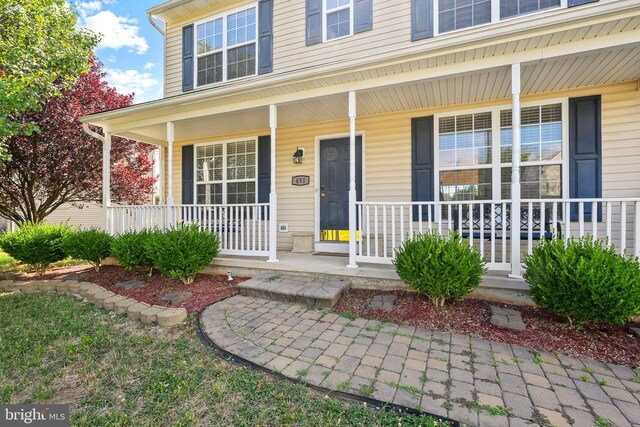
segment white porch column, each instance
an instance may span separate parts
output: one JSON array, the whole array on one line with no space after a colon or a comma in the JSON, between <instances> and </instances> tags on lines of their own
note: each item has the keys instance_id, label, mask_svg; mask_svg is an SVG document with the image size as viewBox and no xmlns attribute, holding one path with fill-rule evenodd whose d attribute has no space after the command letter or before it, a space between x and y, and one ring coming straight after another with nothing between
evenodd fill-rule
<instances>
[{"instance_id":1,"label":"white porch column","mask_svg":"<svg viewBox=\"0 0 640 427\"><path fill-rule=\"evenodd\" d=\"M110 180L110 168L111 158L112 138L110 133L105 131L103 142L103 163L102 167L103 173L103 194L104 222L104 231L110 234L113 232L111 225L111 217L109 208L111 207Z\"/></svg>"},{"instance_id":2,"label":"white porch column","mask_svg":"<svg viewBox=\"0 0 640 427\"><path fill-rule=\"evenodd\" d=\"M163 205L165 201L165 194L166 178L165 174L166 156L165 147L158 147L159 153L158 157L159 161L159 187L158 185L159 191L159 204Z\"/></svg>"},{"instance_id":3,"label":"white porch column","mask_svg":"<svg viewBox=\"0 0 640 427\"><path fill-rule=\"evenodd\" d=\"M276 180L276 140L277 118L277 106L273 104L269 108L269 119L271 134L270 138L271 150L271 166L270 164L271 171L270 175L269 218L269 257L268 262L278 262L277 255L277 203Z\"/></svg>"},{"instance_id":4,"label":"white porch column","mask_svg":"<svg viewBox=\"0 0 640 427\"><path fill-rule=\"evenodd\" d=\"M173 207L174 203L173 188L173 153L174 131L174 122L167 122L167 180L166 178L167 196L166 200L167 202L167 226L174 226L174 214Z\"/></svg>"},{"instance_id":5,"label":"white porch column","mask_svg":"<svg viewBox=\"0 0 640 427\"><path fill-rule=\"evenodd\" d=\"M512 65L512 80L511 84L512 88L512 169L511 200L512 200L510 220L511 228L511 271L509 276L515 278L521 278L520 230L521 216L521 195L520 172L521 148L521 110L520 103L521 81L521 65L518 63Z\"/></svg>"},{"instance_id":6,"label":"white porch column","mask_svg":"<svg viewBox=\"0 0 640 427\"><path fill-rule=\"evenodd\" d=\"M356 257L356 239L357 235L356 210L356 202L357 198L356 185L356 100L356 93L351 91L348 98L349 110L350 132L350 156L349 179L349 207L348 211L349 219L349 263L346 267L357 268Z\"/></svg>"}]
</instances>

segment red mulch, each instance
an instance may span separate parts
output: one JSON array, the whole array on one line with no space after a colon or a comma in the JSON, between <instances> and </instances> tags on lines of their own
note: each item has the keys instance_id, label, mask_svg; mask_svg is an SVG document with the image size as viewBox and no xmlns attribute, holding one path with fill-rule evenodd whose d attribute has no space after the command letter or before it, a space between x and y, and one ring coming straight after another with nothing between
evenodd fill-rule
<instances>
[{"instance_id":1,"label":"red mulch","mask_svg":"<svg viewBox=\"0 0 640 427\"><path fill-rule=\"evenodd\" d=\"M226 275L220 275L198 274L192 284L184 285L180 281L168 278L155 271L150 278L140 268L129 272L118 266L109 265L101 267L99 272L90 271L85 280L99 285L115 293L146 303L171 307L184 307L189 313L198 312L207 306L229 296L237 294L237 284L249 279L248 277L234 277L230 283ZM169 293L178 292L191 292L192 296L178 305L171 305L161 302L159 298ZM122 289L115 286L115 284L134 279L144 281L146 285L133 289Z\"/></svg>"},{"instance_id":2,"label":"red mulch","mask_svg":"<svg viewBox=\"0 0 640 427\"><path fill-rule=\"evenodd\" d=\"M626 365L633 368L640 367L640 340L632 335L628 326L588 325L582 330L571 329L565 320L541 308L530 306L521 306L486 300L466 298L438 309L431 305L426 298L407 291L382 291L358 289L352 289L341 298L335 308L339 311L348 311L360 316L399 323L405 323L413 326L473 335L487 339L578 357L584 357L600 361ZM519 310L527 327L526 331L509 330L490 324L490 305ZM392 311L373 310L366 308L374 295L394 294L398 297ZM640 324L632 323L636 328Z\"/></svg>"}]
</instances>

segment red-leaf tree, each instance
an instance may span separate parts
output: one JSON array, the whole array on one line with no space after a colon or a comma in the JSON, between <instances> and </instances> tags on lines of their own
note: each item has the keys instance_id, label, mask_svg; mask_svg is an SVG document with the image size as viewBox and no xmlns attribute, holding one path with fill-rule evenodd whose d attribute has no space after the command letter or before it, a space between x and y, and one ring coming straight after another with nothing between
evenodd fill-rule
<instances>
[{"instance_id":1,"label":"red-leaf tree","mask_svg":"<svg viewBox=\"0 0 640 427\"><path fill-rule=\"evenodd\" d=\"M102 143L84 132L78 118L87 114L130 106L134 95L122 95L104 81L105 75L98 60L92 58L90 71L80 77L70 90L63 92L62 96L42 101L41 111L24 115L21 119L26 122L35 122L41 131L30 136L17 136L8 139L6 148L11 158L4 163L0 162L0 216L18 223L26 221L41 222L64 203L79 204L90 202L100 202L102 197ZM154 181L151 154L152 146L114 136L112 143L111 164L112 200L116 203L139 204L149 201Z\"/></svg>"}]
</instances>

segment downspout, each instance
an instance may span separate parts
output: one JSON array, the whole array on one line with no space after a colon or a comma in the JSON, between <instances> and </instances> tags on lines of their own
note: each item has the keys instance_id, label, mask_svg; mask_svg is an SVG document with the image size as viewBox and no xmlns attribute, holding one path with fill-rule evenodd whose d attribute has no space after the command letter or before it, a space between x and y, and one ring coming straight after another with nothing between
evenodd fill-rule
<instances>
[{"instance_id":1,"label":"downspout","mask_svg":"<svg viewBox=\"0 0 640 427\"><path fill-rule=\"evenodd\" d=\"M151 13L147 13L148 19L152 26L159 32L164 36L165 34L165 30L162 28L154 21L153 16Z\"/></svg>"},{"instance_id":2,"label":"downspout","mask_svg":"<svg viewBox=\"0 0 640 427\"><path fill-rule=\"evenodd\" d=\"M99 140L103 143L105 142L105 137L96 132L91 130L88 123L83 123L82 125L84 132L90 136Z\"/></svg>"}]
</instances>

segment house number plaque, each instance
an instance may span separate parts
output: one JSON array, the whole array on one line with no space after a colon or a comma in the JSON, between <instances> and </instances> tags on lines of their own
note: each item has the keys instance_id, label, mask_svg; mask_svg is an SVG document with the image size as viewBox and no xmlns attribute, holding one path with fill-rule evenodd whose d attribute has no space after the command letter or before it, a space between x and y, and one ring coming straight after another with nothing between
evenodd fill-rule
<instances>
[{"instance_id":1,"label":"house number plaque","mask_svg":"<svg viewBox=\"0 0 640 427\"><path fill-rule=\"evenodd\" d=\"M310 176L302 175L298 175L300 176L293 176L292 179L292 185L297 186L305 186L310 184Z\"/></svg>"}]
</instances>

